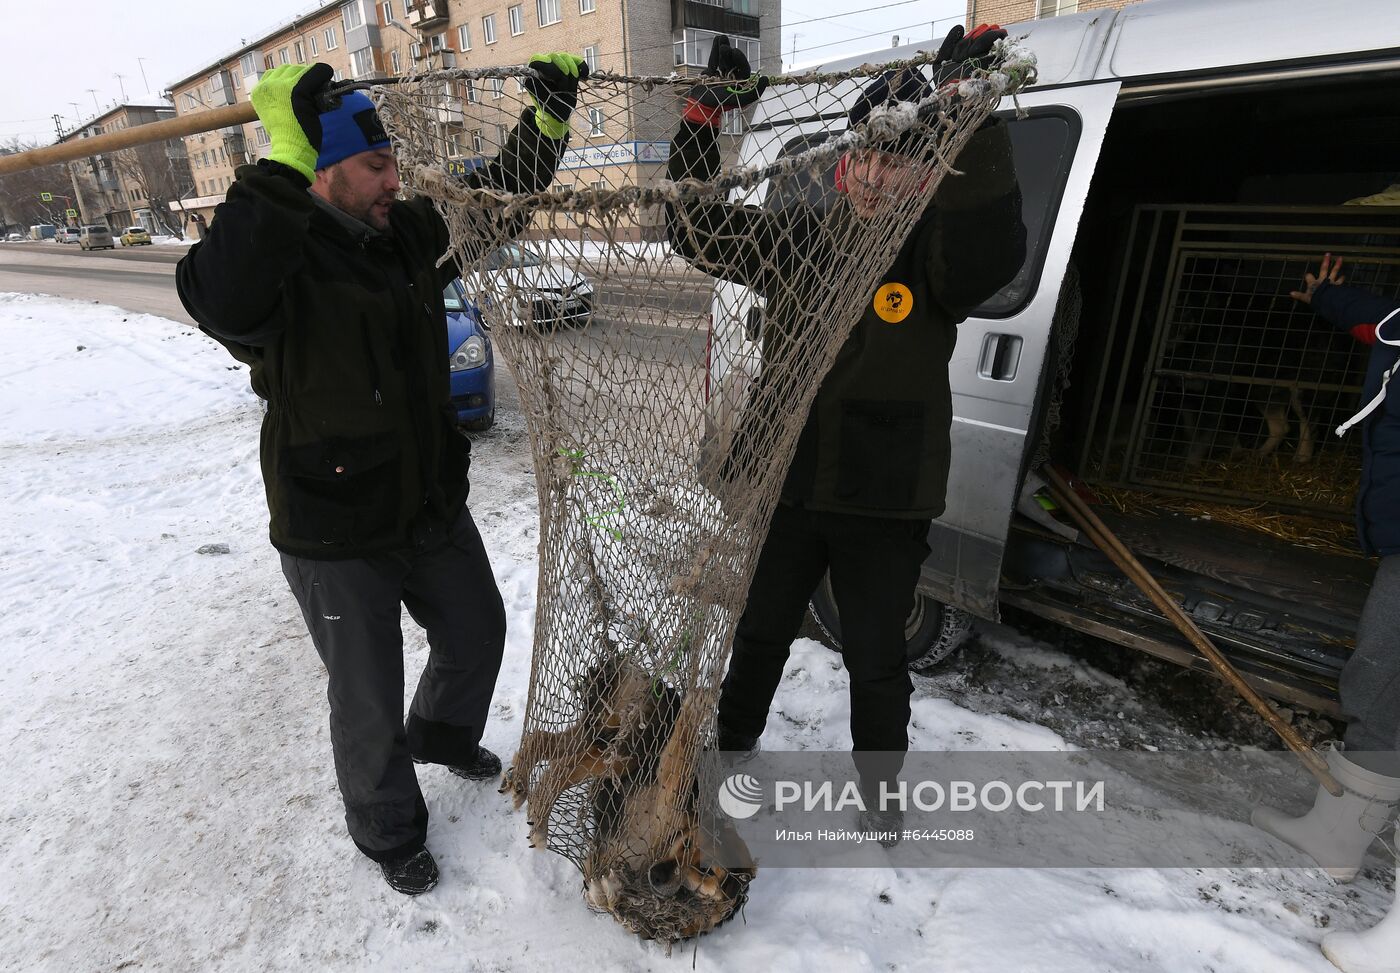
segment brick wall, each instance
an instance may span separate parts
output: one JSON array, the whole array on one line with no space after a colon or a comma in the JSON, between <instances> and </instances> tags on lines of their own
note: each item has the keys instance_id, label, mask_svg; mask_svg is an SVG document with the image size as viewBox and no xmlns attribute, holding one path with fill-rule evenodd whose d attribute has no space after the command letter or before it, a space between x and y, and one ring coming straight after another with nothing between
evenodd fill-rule
<instances>
[{"instance_id":1,"label":"brick wall","mask_svg":"<svg viewBox=\"0 0 1400 973\"><path fill-rule=\"evenodd\" d=\"M1036 19L1038 0L967 0L966 26L970 27L978 23L994 23L1005 25ZM1078 0L1077 13L1108 8L1120 9L1136 0Z\"/></svg>"}]
</instances>

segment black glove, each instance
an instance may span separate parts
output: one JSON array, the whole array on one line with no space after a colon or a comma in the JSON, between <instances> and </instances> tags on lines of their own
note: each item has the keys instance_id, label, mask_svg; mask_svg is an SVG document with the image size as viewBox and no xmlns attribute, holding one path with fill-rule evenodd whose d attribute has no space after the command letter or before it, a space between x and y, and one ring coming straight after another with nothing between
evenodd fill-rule
<instances>
[{"instance_id":1,"label":"black glove","mask_svg":"<svg viewBox=\"0 0 1400 973\"><path fill-rule=\"evenodd\" d=\"M965 34L963 26L958 24L950 30L939 50L934 71L934 83L939 86L960 79L977 70L990 70L996 63L992 50L997 41L1006 38L1008 33L997 25L978 25L970 34Z\"/></svg>"},{"instance_id":2,"label":"black glove","mask_svg":"<svg viewBox=\"0 0 1400 973\"><path fill-rule=\"evenodd\" d=\"M579 82L588 78L588 65L583 58L564 52L533 55L528 64L537 74L526 79L525 86L536 107L535 123L542 133L558 140L568 134L568 119L576 106Z\"/></svg>"},{"instance_id":3,"label":"black glove","mask_svg":"<svg viewBox=\"0 0 1400 973\"><path fill-rule=\"evenodd\" d=\"M752 68L745 54L739 49L732 46L727 35L718 35L713 40L707 67L702 73L703 78L728 79L736 83L728 85L702 82L693 86L687 94L686 110L683 116L686 121L709 124L718 127L724 111L745 108L758 100L769 84L766 76L752 74Z\"/></svg>"}]
</instances>

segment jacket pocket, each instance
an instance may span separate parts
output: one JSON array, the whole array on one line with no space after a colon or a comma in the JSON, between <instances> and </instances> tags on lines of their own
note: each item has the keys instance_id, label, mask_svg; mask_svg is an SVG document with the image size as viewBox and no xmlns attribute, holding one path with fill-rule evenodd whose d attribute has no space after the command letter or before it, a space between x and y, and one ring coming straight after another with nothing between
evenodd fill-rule
<instances>
[{"instance_id":1,"label":"jacket pocket","mask_svg":"<svg viewBox=\"0 0 1400 973\"><path fill-rule=\"evenodd\" d=\"M280 449L279 466L286 526L293 540L332 545L382 541L398 529L401 514L402 472L400 468L401 447L395 435L387 432L368 437L337 437Z\"/></svg>"},{"instance_id":2,"label":"jacket pocket","mask_svg":"<svg viewBox=\"0 0 1400 973\"><path fill-rule=\"evenodd\" d=\"M917 496L924 449L925 405L916 401L843 400L841 406L837 480L834 494L841 501L862 507L891 510L909 509Z\"/></svg>"}]
</instances>

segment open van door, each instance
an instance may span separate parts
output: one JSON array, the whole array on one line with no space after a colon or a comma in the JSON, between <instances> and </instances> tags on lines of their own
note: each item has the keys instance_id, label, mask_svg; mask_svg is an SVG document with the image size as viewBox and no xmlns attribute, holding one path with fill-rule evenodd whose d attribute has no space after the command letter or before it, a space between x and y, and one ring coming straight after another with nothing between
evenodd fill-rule
<instances>
[{"instance_id":1,"label":"open van door","mask_svg":"<svg viewBox=\"0 0 1400 973\"><path fill-rule=\"evenodd\" d=\"M933 523L928 539L932 552L924 566L920 592L926 597L989 619L998 618L998 590L1004 549L1022 477L1034 447L1036 409L1043 385L1054 372L1051 332L1082 212L1119 88L1118 82L1028 92L1017 99L1025 115L1009 121L1028 234L1027 260L1015 279L962 323L949 371L953 396L952 459L945 514Z\"/></svg>"}]
</instances>

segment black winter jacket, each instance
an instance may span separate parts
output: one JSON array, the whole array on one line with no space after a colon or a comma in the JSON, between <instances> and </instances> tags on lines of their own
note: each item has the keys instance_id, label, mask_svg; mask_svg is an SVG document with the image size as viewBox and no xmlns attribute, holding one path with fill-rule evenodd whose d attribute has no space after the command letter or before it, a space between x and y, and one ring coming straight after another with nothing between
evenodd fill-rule
<instances>
[{"instance_id":1,"label":"black winter jacket","mask_svg":"<svg viewBox=\"0 0 1400 973\"><path fill-rule=\"evenodd\" d=\"M285 554L318 559L348 558L405 548L425 524L450 524L468 494L469 442L458 433L450 398L443 286L460 272L454 261L436 266L448 247L447 228L426 197L396 202L389 213L391 231L383 235L316 201L300 175L277 163L241 167L205 238L178 264L177 285L182 302L200 327L250 367L252 389L269 403L261 433L261 460L274 546ZM493 163L471 173L470 182L513 192L534 192L550 182L564 142L542 137L527 114ZM523 217L508 226L490 224L481 246L494 248L523 227Z\"/></svg>"},{"instance_id":2,"label":"black winter jacket","mask_svg":"<svg viewBox=\"0 0 1400 973\"><path fill-rule=\"evenodd\" d=\"M871 516L928 519L943 513L950 460L951 395L948 368L956 339L956 326L976 306L1013 278L1025 258L1026 232L1021 217L1021 198L1005 123L993 119L969 141L955 163L966 175L949 175L871 295L849 295L862 303L863 313L823 380L804 426L782 488L782 502L811 509ZM803 294L815 301L842 260L830 228L855 217L843 195L823 217L805 203L770 210L710 202L692 203L669 220L672 243L699 270L754 289L766 298L763 331L764 363L779 360L782 342L802 339L794 332L804 310L789 305ZM682 122L669 161L670 178L711 179L720 164L713 127ZM734 450L744 449L742 427Z\"/></svg>"},{"instance_id":3,"label":"black winter jacket","mask_svg":"<svg viewBox=\"0 0 1400 973\"><path fill-rule=\"evenodd\" d=\"M1362 465L1356 505L1356 522L1360 544L1365 553L1385 556L1400 554L1400 379L1391 379L1382 405L1349 434L1362 436ZM1338 329L1349 331L1361 325L1376 325L1399 306L1394 299L1381 297L1358 288L1333 285L1323 280L1312 296L1312 308ZM1382 390L1385 373L1400 361L1400 348L1377 341L1372 347L1359 406L1368 403ZM1389 340L1400 339L1400 315L1384 325L1384 337Z\"/></svg>"}]
</instances>

